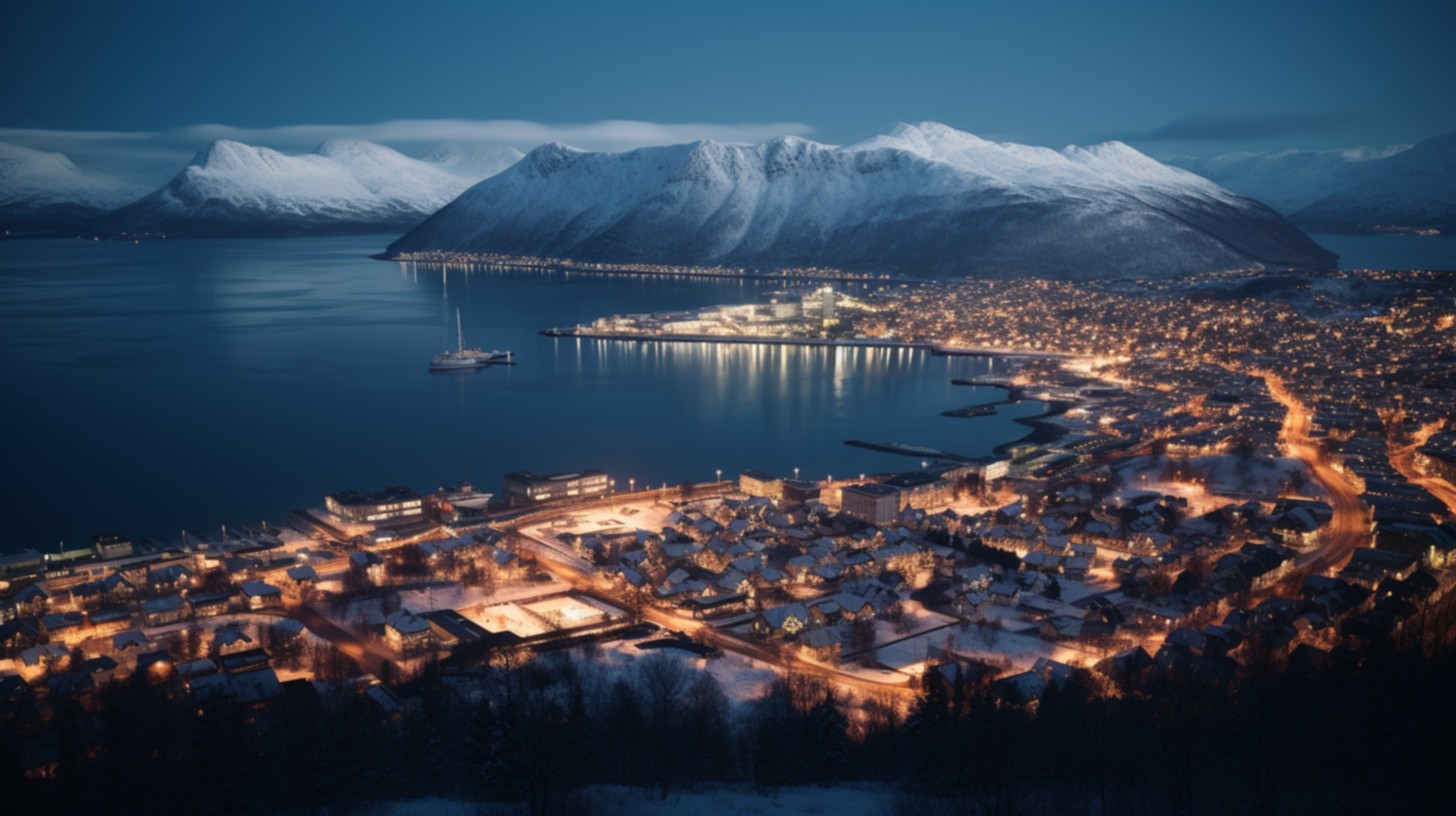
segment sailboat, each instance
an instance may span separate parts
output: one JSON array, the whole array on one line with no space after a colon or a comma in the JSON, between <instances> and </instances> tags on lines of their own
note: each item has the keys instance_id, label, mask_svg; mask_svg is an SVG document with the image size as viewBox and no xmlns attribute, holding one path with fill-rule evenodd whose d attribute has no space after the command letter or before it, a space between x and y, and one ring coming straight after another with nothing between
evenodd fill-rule
<instances>
[{"instance_id":1,"label":"sailboat","mask_svg":"<svg viewBox=\"0 0 1456 816\"><path fill-rule=\"evenodd\" d=\"M492 364L509 363L512 355L510 351L487 351L477 348L466 348L463 344L463 331L459 309L457 309L457 350L448 350L432 358L429 367L430 371L446 371L484 367Z\"/></svg>"}]
</instances>

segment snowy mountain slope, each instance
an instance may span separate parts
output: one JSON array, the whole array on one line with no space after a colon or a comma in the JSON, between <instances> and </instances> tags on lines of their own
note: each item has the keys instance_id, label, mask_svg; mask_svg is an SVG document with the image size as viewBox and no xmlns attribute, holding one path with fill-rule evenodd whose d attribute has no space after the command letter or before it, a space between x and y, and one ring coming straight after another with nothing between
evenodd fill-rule
<instances>
[{"instance_id":1,"label":"snowy mountain slope","mask_svg":"<svg viewBox=\"0 0 1456 816\"><path fill-rule=\"evenodd\" d=\"M196 236L223 235L276 235L405 230L440 208L469 186L470 181L437 165L405 156L384 146L362 141L336 140L326 142L310 155L290 156L266 148L219 140L197 154L192 162L160 189L100 220L101 229L113 232L152 232Z\"/></svg>"},{"instance_id":2,"label":"snowy mountain slope","mask_svg":"<svg viewBox=\"0 0 1456 816\"><path fill-rule=\"evenodd\" d=\"M1188 172L1160 164L1119 143L1060 151L987 141L932 122L898 127L856 144L836 148L790 137L754 147L703 142L612 154L588 153L557 144L542 146L502 173L475 186L389 247L391 252L444 250L571 258L586 261L741 265L755 268L833 266L855 271L928 275L1037 275L1075 278L1113 275L1162 274L1263 264L1329 268L1335 259L1269 209Z\"/></svg>"},{"instance_id":3,"label":"snowy mountain slope","mask_svg":"<svg viewBox=\"0 0 1456 816\"><path fill-rule=\"evenodd\" d=\"M1437 227L1449 232L1456 229L1456 132L1419 142L1409 149L1366 164L1353 174L1337 189L1292 214L1290 219L1322 229L1345 231L1364 231L1379 225L1394 225L1408 227Z\"/></svg>"},{"instance_id":4,"label":"snowy mountain slope","mask_svg":"<svg viewBox=\"0 0 1456 816\"><path fill-rule=\"evenodd\" d=\"M24 231L70 229L78 226L141 195L144 191L107 176L83 171L62 154L45 152L7 143L0 143L0 230Z\"/></svg>"},{"instance_id":5,"label":"snowy mountain slope","mask_svg":"<svg viewBox=\"0 0 1456 816\"><path fill-rule=\"evenodd\" d=\"M1456 227L1456 134L1445 134L1411 146L1316 151L1288 150L1271 153L1235 153L1204 159L1174 159L1170 162L1203 176L1241 194L1265 201L1297 224L1323 230L1362 231L1381 225Z\"/></svg>"},{"instance_id":6,"label":"snowy mountain slope","mask_svg":"<svg viewBox=\"0 0 1456 816\"><path fill-rule=\"evenodd\" d=\"M1202 176L1228 189L1266 203L1281 213L1290 214L1337 190L1365 165L1404 150L1407 145L1383 148L1362 147L1337 150L1283 150L1271 153L1237 152L1206 158L1181 157L1167 160L1171 164Z\"/></svg>"},{"instance_id":7,"label":"snowy mountain slope","mask_svg":"<svg viewBox=\"0 0 1456 816\"><path fill-rule=\"evenodd\" d=\"M464 145L456 143L448 143L429 147L417 153L415 157L468 180L472 184L497 174L520 160L525 155L515 148L489 145Z\"/></svg>"}]
</instances>

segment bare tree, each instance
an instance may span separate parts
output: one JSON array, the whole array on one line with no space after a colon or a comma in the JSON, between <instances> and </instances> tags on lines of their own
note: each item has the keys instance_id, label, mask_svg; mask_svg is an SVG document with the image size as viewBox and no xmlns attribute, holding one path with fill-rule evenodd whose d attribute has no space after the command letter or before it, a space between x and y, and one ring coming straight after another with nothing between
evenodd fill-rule
<instances>
[{"instance_id":1,"label":"bare tree","mask_svg":"<svg viewBox=\"0 0 1456 816\"><path fill-rule=\"evenodd\" d=\"M659 653L644 660L639 668L649 736L647 744L655 757L648 765L648 773L655 783L660 797L665 799L670 786L676 777L679 764L672 733L683 694L688 684L687 670L681 660Z\"/></svg>"}]
</instances>

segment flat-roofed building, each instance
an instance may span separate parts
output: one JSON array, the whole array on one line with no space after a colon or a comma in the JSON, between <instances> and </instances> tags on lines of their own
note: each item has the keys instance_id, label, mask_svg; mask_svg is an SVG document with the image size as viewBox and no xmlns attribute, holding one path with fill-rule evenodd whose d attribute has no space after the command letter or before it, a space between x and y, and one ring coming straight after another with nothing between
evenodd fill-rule
<instances>
[{"instance_id":1,"label":"flat-roofed building","mask_svg":"<svg viewBox=\"0 0 1456 816\"><path fill-rule=\"evenodd\" d=\"M490 633L452 608L428 613L424 616L438 641L443 645L452 646L461 643L473 643L488 638Z\"/></svg>"},{"instance_id":2,"label":"flat-roofed building","mask_svg":"<svg viewBox=\"0 0 1456 816\"><path fill-rule=\"evenodd\" d=\"M934 509L945 507L954 501L954 485L937 474L926 471L917 471L898 475L886 481L885 484L898 489L900 494L900 511L907 508Z\"/></svg>"},{"instance_id":3,"label":"flat-roofed building","mask_svg":"<svg viewBox=\"0 0 1456 816\"><path fill-rule=\"evenodd\" d=\"M91 542L91 547L96 557L104 560L129 557L134 554L134 547L132 542L125 537L117 534L92 535Z\"/></svg>"},{"instance_id":4,"label":"flat-roofed building","mask_svg":"<svg viewBox=\"0 0 1456 816\"><path fill-rule=\"evenodd\" d=\"M753 469L741 473L739 477L739 487L742 492L750 496L768 498L776 500L782 498L783 486L783 480L762 470Z\"/></svg>"},{"instance_id":5,"label":"flat-roofed building","mask_svg":"<svg viewBox=\"0 0 1456 816\"><path fill-rule=\"evenodd\" d=\"M595 469L575 471L551 475L540 475L527 471L509 473L504 476L504 484L509 501L513 505L530 505L552 500L606 495L610 488L610 479L605 472Z\"/></svg>"},{"instance_id":6,"label":"flat-roofed building","mask_svg":"<svg viewBox=\"0 0 1456 816\"><path fill-rule=\"evenodd\" d=\"M884 524L893 519L900 509L900 492L896 487L871 483L844 487L841 491L841 511L845 514L870 524Z\"/></svg>"},{"instance_id":7,"label":"flat-roofed building","mask_svg":"<svg viewBox=\"0 0 1456 816\"><path fill-rule=\"evenodd\" d=\"M816 482L800 480L781 480L781 498L785 503L796 504L819 500L821 495L821 486Z\"/></svg>"},{"instance_id":8,"label":"flat-roofed building","mask_svg":"<svg viewBox=\"0 0 1456 816\"><path fill-rule=\"evenodd\" d=\"M0 573L12 571L17 573L38 568L44 564L44 557L38 550L28 548L14 552L6 553L0 553Z\"/></svg>"},{"instance_id":9,"label":"flat-roofed building","mask_svg":"<svg viewBox=\"0 0 1456 816\"><path fill-rule=\"evenodd\" d=\"M469 524L484 521L494 494L478 492L468 481L455 486L443 486L432 496L440 522L451 524Z\"/></svg>"},{"instance_id":10,"label":"flat-roofed building","mask_svg":"<svg viewBox=\"0 0 1456 816\"><path fill-rule=\"evenodd\" d=\"M362 492L351 489L326 496L325 507L329 512L345 520L356 523L376 523L398 519L410 519L423 515L423 498L416 492L408 488L393 486L377 492Z\"/></svg>"}]
</instances>

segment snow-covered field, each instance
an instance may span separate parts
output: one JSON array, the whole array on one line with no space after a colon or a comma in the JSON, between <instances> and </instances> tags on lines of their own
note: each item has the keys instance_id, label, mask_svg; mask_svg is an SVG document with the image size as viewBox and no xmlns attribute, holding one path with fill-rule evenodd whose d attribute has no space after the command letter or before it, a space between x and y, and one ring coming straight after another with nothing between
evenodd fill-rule
<instances>
[{"instance_id":1,"label":"snow-covered field","mask_svg":"<svg viewBox=\"0 0 1456 816\"><path fill-rule=\"evenodd\" d=\"M637 501L615 505L611 507L580 510L562 516L553 522L523 528L523 532L534 537L550 540L562 533L585 535L597 533L621 533L640 529L655 533L660 531L666 524L666 518L674 512L673 508L659 504L654 501Z\"/></svg>"},{"instance_id":2,"label":"snow-covered field","mask_svg":"<svg viewBox=\"0 0 1456 816\"><path fill-rule=\"evenodd\" d=\"M602 644L592 659L607 670L615 672L629 670L634 663L652 655L662 655L681 660L688 669L707 671L718 682L727 698L734 703L744 703L759 697L780 672L773 665L730 652L715 658L700 657L690 652L672 648L645 650L636 648L645 639L612 641Z\"/></svg>"},{"instance_id":3,"label":"snow-covered field","mask_svg":"<svg viewBox=\"0 0 1456 816\"><path fill-rule=\"evenodd\" d=\"M491 632L509 631L523 638L527 638L545 633L548 627L538 618L531 615L514 602L462 608L461 612L466 618Z\"/></svg>"},{"instance_id":4,"label":"snow-covered field","mask_svg":"<svg viewBox=\"0 0 1456 816\"><path fill-rule=\"evenodd\" d=\"M562 629L569 629L623 619L627 613L623 610L587 597L564 596L544 600L522 606L522 608L547 621L548 625Z\"/></svg>"},{"instance_id":5,"label":"snow-covered field","mask_svg":"<svg viewBox=\"0 0 1456 816\"><path fill-rule=\"evenodd\" d=\"M1028 670L1040 657L1074 665L1082 665L1093 661L1101 656L1048 641L1033 633L1002 630L971 624L966 630L956 625L877 649L876 656L879 662L895 670L918 675L923 672L927 657L948 648L957 655L1016 672Z\"/></svg>"},{"instance_id":6,"label":"snow-covered field","mask_svg":"<svg viewBox=\"0 0 1456 816\"><path fill-rule=\"evenodd\" d=\"M491 631L510 631L523 638L544 634L549 631L568 630L622 619L627 615L625 611L589 598L574 596L561 596L531 603L505 602L458 607L462 614L473 622Z\"/></svg>"},{"instance_id":7,"label":"snow-covered field","mask_svg":"<svg viewBox=\"0 0 1456 816\"><path fill-rule=\"evenodd\" d=\"M563 592L568 587L554 578L548 581L499 581L493 594L478 588L466 587L458 583L399 593L399 607L420 614L446 609L455 609L473 620L478 616L483 616L481 611L494 606L532 600L548 594ZM385 617L379 597L355 600L339 611L326 604L320 606L329 618L342 626L349 627L362 620L370 624L381 624ZM486 626L494 631L499 631L501 627Z\"/></svg>"},{"instance_id":8,"label":"snow-covered field","mask_svg":"<svg viewBox=\"0 0 1456 816\"><path fill-rule=\"evenodd\" d=\"M1312 498L1324 498L1320 488L1303 463L1298 460L1285 458L1257 459L1251 463L1246 473L1241 473L1235 456L1194 456L1182 462L1171 460L1155 463L1151 457L1138 457L1119 469L1129 489L1151 490L1187 498L1191 514L1203 514L1236 501L1232 496L1274 497L1282 492L1281 487L1296 470L1305 476L1301 495ZM1186 476L1182 479L1164 477L1170 466L1182 469Z\"/></svg>"}]
</instances>

